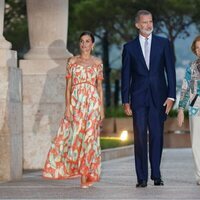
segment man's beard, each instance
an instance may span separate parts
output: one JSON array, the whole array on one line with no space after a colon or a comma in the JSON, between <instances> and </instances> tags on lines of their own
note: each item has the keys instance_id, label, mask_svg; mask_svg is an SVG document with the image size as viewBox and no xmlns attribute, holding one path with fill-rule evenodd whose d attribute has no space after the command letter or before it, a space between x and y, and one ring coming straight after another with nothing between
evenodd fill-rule
<instances>
[{"instance_id":1,"label":"man's beard","mask_svg":"<svg viewBox=\"0 0 200 200\"><path fill-rule=\"evenodd\" d=\"M153 27L151 30L143 30L145 29L140 30L141 32L142 33L146 35L150 35L153 31Z\"/></svg>"}]
</instances>

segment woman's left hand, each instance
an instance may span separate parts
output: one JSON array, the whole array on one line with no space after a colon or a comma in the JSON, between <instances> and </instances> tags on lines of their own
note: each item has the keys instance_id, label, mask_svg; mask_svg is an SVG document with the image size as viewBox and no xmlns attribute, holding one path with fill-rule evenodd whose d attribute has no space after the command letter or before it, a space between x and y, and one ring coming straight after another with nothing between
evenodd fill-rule
<instances>
[{"instance_id":1,"label":"woman's left hand","mask_svg":"<svg viewBox=\"0 0 200 200\"><path fill-rule=\"evenodd\" d=\"M178 112L177 120L178 122L178 126L181 127L184 122L184 113L183 109L179 109Z\"/></svg>"},{"instance_id":2,"label":"woman's left hand","mask_svg":"<svg viewBox=\"0 0 200 200\"><path fill-rule=\"evenodd\" d=\"M102 109L100 112L101 121L105 118L104 111Z\"/></svg>"}]
</instances>

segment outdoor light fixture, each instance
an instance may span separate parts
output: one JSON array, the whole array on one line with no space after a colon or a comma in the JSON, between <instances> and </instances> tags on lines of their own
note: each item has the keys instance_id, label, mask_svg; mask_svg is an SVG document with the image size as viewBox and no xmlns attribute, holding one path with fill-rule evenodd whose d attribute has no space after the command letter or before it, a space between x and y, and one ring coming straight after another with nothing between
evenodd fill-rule
<instances>
[{"instance_id":1,"label":"outdoor light fixture","mask_svg":"<svg viewBox=\"0 0 200 200\"><path fill-rule=\"evenodd\" d=\"M120 138L121 141L126 141L128 138L128 131L127 130L123 130L121 133Z\"/></svg>"}]
</instances>

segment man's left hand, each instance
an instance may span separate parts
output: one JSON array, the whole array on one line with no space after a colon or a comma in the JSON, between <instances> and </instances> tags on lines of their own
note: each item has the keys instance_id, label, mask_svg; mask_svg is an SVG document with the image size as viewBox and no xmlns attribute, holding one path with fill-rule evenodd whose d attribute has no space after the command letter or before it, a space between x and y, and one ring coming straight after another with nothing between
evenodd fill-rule
<instances>
[{"instance_id":1,"label":"man's left hand","mask_svg":"<svg viewBox=\"0 0 200 200\"><path fill-rule=\"evenodd\" d=\"M173 106L174 102L174 101L168 98L167 99L163 105L163 106L167 106L166 107L165 113L168 115Z\"/></svg>"}]
</instances>

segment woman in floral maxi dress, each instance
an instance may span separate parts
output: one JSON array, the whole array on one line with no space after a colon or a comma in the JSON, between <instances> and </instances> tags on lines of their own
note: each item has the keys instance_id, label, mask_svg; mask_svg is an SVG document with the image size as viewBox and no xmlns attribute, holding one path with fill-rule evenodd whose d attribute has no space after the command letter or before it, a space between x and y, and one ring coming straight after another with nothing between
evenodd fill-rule
<instances>
[{"instance_id":1,"label":"woman in floral maxi dress","mask_svg":"<svg viewBox=\"0 0 200 200\"><path fill-rule=\"evenodd\" d=\"M85 31L80 36L80 55L70 58L67 66L66 83L66 110L60 125L58 132L51 145L43 171L43 177L51 179L64 179L81 176L81 188L87 188L97 181L99 181L100 176L101 158L101 154L99 137L100 133L100 123L104 117L102 84L103 76L103 66L101 60L91 55L91 52L94 46L94 37L91 32Z\"/></svg>"}]
</instances>

